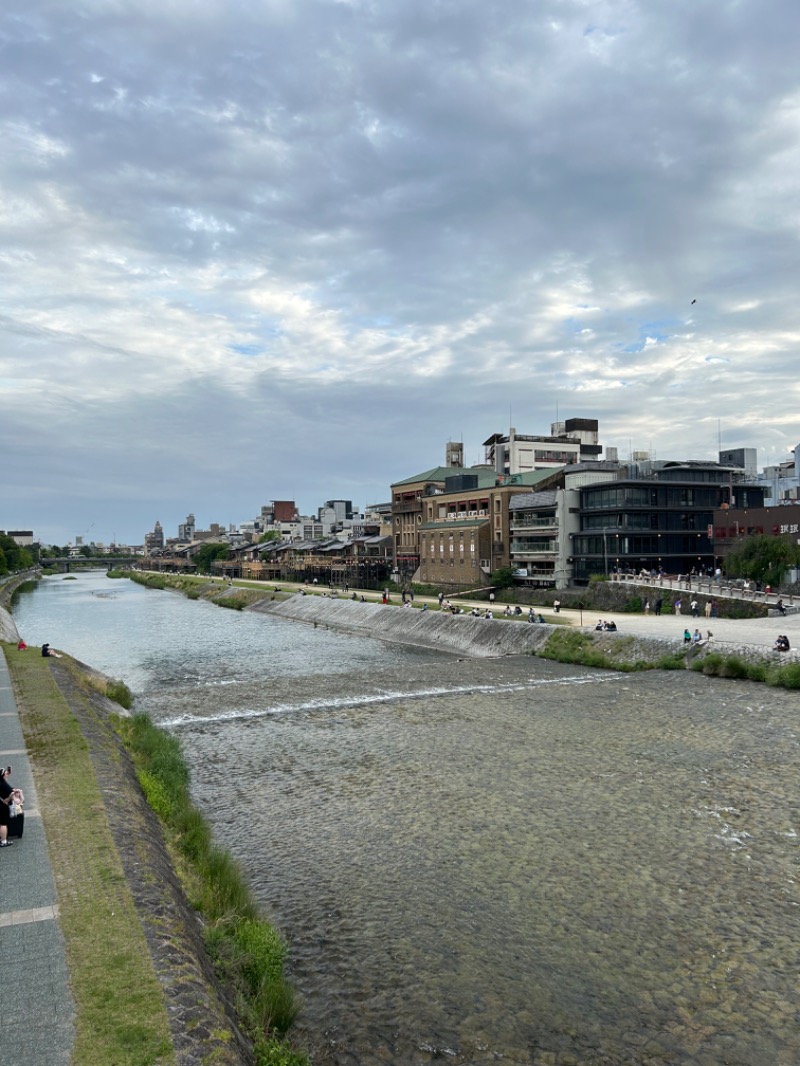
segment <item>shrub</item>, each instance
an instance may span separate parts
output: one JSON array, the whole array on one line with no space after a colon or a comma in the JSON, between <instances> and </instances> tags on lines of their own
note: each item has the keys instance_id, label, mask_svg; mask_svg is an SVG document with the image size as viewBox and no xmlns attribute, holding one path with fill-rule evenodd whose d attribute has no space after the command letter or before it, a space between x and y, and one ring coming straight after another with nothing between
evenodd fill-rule
<instances>
[{"instance_id":1,"label":"shrub","mask_svg":"<svg viewBox=\"0 0 800 1066\"><path fill-rule=\"evenodd\" d=\"M111 679L107 682L106 689L106 696L110 699L126 709L130 709L133 703L133 696L127 685L122 680Z\"/></svg>"}]
</instances>

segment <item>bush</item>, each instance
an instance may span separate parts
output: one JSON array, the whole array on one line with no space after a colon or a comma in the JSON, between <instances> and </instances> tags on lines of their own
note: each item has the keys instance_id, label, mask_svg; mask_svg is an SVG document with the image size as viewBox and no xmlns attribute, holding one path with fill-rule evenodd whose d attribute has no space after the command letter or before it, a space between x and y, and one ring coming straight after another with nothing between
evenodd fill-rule
<instances>
[{"instance_id":1,"label":"bush","mask_svg":"<svg viewBox=\"0 0 800 1066\"><path fill-rule=\"evenodd\" d=\"M127 685L121 680L110 679L107 683L106 688L106 696L110 699L126 709L131 709L133 702L133 696Z\"/></svg>"}]
</instances>

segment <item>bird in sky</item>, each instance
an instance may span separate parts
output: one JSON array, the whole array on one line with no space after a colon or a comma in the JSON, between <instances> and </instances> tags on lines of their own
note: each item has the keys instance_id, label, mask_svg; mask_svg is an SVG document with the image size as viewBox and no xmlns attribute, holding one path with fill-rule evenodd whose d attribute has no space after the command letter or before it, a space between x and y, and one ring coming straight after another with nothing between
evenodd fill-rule
<instances>
[{"instance_id":1,"label":"bird in sky","mask_svg":"<svg viewBox=\"0 0 800 1066\"><path fill-rule=\"evenodd\" d=\"M693 305L697 302L696 299L693 299L691 302L692 306Z\"/></svg>"}]
</instances>

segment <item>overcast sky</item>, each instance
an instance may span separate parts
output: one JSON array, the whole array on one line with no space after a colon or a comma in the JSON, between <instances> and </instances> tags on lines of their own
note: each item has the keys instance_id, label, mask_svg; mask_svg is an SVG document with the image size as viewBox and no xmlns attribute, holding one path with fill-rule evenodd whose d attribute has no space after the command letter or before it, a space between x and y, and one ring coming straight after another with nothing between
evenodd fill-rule
<instances>
[{"instance_id":1,"label":"overcast sky","mask_svg":"<svg viewBox=\"0 0 800 1066\"><path fill-rule=\"evenodd\" d=\"M390 483L443 462L447 439L463 440L468 464L483 459L482 442L493 432L547 433L557 415L599 418L602 444L653 451L657 458L716 458L717 445L758 447L759 465L781 460L800 439L798 240L800 228L800 3L790 0L5 0L0 9L0 528L32 528L46 543L88 538L138 543L159 518L169 536L190 511L201 526L251 519L269 499L294 499L306 514L330 497L366 504L388 499Z\"/></svg>"}]
</instances>

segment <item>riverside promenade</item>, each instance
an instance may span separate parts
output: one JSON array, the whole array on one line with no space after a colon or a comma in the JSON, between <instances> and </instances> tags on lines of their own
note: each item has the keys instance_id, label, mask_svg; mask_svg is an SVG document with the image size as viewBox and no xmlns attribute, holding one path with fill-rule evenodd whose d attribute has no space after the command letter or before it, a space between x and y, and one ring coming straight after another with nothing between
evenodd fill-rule
<instances>
[{"instance_id":1,"label":"riverside promenade","mask_svg":"<svg viewBox=\"0 0 800 1066\"><path fill-rule=\"evenodd\" d=\"M0 849L0 956L3 962L2 1011L0 1015L0 1066L68 1066L74 1039L73 1010L49 851L37 802L37 797L5 657L0 650L0 763L12 766L11 784L22 789L25 796L25 828L22 840L14 840L13 846Z\"/></svg>"}]
</instances>

